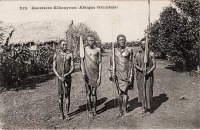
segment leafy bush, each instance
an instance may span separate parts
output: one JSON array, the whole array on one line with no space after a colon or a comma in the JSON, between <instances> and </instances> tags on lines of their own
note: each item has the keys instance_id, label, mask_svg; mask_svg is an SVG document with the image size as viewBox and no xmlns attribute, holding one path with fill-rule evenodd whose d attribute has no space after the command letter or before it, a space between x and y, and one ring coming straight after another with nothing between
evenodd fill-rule
<instances>
[{"instance_id":1,"label":"leafy bush","mask_svg":"<svg viewBox=\"0 0 200 130\"><path fill-rule=\"evenodd\" d=\"M138 47L139 46L139 42L132 41L130 42L126 42L126 46L129 47Z\"/></svg>"},{"instance_id":2,"label":"leafy bush","mask_svg":"<svg viewBox=\"0 0 200 130\"><path fill-rule=\"evenodd\" d=\"M32 75L36 75L47 74L51 72L52 72L52 71L53 58L54 52L53 48L52 48L48 46L41 46L36 52L32 52L31 68L30 73Z\"/></svg>"},{"instance_id":3,"label":"leafy bush","mask_svg":"<svg viewBox=\"0 0 200 130\"><path fill-rule=\"evenodd\" d=\"M106 43L102 45L102 48L105 49L112 49L112 42L108 43Z\"/></svg>"},{"instance_id":4,"label":"leafy bush","mask_svg":"<svg viewBox=\"0 0 200 130\"><path fill-rule=\"evenodd\" d=\"M19 47L12 49L11 48L6 46L4 49L3 53L1 55L1 59L0 63L1 67L0 67L3 77L4 85L9 89L12 87L18 87L22 82L29 74L30 67L30 63L29 61L31 56L30 51L26 48Z\"/></svg>"},{"instance_id":5,"label":"leafy bush","mask_svg":"<svg viewBox=\"0 0 200 130\"><path fill-rule=\"evenodd\" d=\"M53 57L54 51L51 47L46 46L42 46L39 50L35 52L31 52L28 48L20 46L21 47L17 47L11 48L7 46L4 46L3 50L4 50L2 54L1 55L0 68L4 79L3 79L5 87L6 87L9 89L15 87L15 88L20 86L18 85L22 85L24 80L29 76L39 75L43 74L47 74L51 72L52 72Z\"/></svg>"}]
</instances>

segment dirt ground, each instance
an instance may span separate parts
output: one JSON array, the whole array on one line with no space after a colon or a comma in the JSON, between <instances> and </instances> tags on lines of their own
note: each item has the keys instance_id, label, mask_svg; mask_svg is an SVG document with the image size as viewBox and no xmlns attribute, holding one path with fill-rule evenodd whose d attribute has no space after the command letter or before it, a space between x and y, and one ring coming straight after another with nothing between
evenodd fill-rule
<instances>
[{"instance_id":1,"label":"dirt ground","mask_svg":"<svg viewBox=\"0 0 200 130\"><path fill-rule=\"evenodd\" d=\"M200 93L200 87L199 76L195 74L187 72L185 73L174 71L173 72L168 61L161 60L157 60L157 67L155 71L155 79L153 105L154 112L150 115L143 117L138 115L139 107L137 100L138 92L136 84L134 86L134 90L129 91L129 95L128 110L131 116L117 118L118 109L115 105L117 94L113 85L108 78L108 56L110 52L107 49L103 56L102 83L97 90L98 100L98 115L93 121L92 118L88 118L85 105L86 101L86 96L83 81L80 75L80 72L77 72L72 75L73 81L72 85L70 115L73 118L69 121L59 119L59 112L57 88L55 85L55 78L51 78L42 82L36 83L36 87L33 89L29 89L17 91L8 91L0 94L0 99L1 107L0 111L1 127L5 129L17 129L21 128L25 129L29 128L34 129L97 129L103 128L108 129L123 129L127 128L130 129L135 128L140 129L147 128L151 129L156 128L185 128L183 129L192 128L200 128Z\"/></svg>"}]
</instances>

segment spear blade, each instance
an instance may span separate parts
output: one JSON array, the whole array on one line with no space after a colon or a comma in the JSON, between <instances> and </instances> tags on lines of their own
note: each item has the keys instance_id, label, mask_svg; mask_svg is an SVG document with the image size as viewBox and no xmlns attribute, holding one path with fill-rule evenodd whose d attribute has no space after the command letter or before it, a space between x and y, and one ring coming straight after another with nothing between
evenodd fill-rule
<instances>
[{"instance_id":1,"label":"spear blade","mask_svg":"<svg viewBox=\"0 0 200 130\"><path fill-rule=\"evenodd\" d=\"M80 36L80 58L82 58L82 60L85 56L84 50L85 52L84 48L82 36Z\"/></svg>"},{"instance_id":2,"label":"spear blade","mask_svg":"<svg viewBox=\"0 0 200 130\"><path fill-rule=\"evenodd\" d=\"M148 33L146 36L145 48L144 61L145 65L148 61L148 48L149 50L148 45Z\"/></svg>"}]
</instances>

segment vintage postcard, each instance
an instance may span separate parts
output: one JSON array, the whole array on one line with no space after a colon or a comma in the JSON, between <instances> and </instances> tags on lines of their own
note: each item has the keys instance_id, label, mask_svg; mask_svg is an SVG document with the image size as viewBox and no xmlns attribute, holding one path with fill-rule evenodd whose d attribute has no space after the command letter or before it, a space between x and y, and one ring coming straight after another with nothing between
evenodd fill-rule
<instances>
[{"instance_id":1,"label":"vintage postcard","mask_svg":"<svg viewBox=\"0 0 200 130\"><path fill-rule=\"evenodd\" d=\"M8 1L0 0L0 103L0 125L1 129L200 129L199 106L199 84L200 61L199 28L200 4L199 0L122 0L105 1L101 0L82 0L72 1L68 0L52 1L47 0L13 1Z\"/></svg>"}]
</instances>

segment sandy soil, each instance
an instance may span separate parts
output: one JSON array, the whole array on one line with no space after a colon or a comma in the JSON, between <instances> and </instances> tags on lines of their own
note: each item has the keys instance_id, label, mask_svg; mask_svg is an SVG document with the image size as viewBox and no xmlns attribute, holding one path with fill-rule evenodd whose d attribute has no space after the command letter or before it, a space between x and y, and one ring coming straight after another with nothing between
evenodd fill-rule
<instances>
[{"instance_id":1,"label":"sandy soil","mask_svg":"<svg viewBox=\"0 0 200 130\"><path fill-rule=\"evenodd\" d=\"M134 89L134 90L129 91L129 99L128 110L131 116L117 118L118 109L115 105L117 94L113 85L109 80L107 71L108 65L108 57L110 50L103 54L103 61L102 83L97 92L98 98L98 115L93 121L92 118L88 118L85 105L86 99L84 84L79 72L73 73L73 79L71 95L71 99L70 116L73 118L69 121L59 119L59 113L57 89L55 85L55 78L51 78L38 83L35 81L36 89L25 89L18 91L11 91L3 92L0 96L1 109L0 110L1 127L5 129L16 129L21 128L25 129L29 128L36 129L78 129L83 128L87 129L98 128L105 128L107 129L112 128L116 129L133 128L152 128L200 128L199 122L200 118L200 106L199 101L200 103L199 86L200 88L199 76L188 72L184 73L173 71L169 68L170 63L163 60L157 60L157 68L155 72L154 99L153 107L154 111L152 114L144 117L138 115L139 107L137 100L138 93L136 83Z\"/></svg>"}]
</instances>

